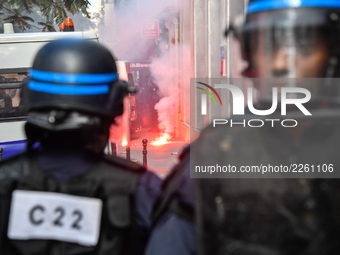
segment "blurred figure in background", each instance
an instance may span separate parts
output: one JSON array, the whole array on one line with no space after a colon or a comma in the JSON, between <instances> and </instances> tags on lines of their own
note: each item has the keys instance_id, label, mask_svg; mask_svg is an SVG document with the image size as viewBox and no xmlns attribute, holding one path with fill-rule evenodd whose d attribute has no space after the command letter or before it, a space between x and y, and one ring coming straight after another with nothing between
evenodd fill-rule
<instances>
[{"instance_id":1,"label":"blurred figure in background","mask_svg":"<svg viewBox=\"0 0 340 255\"><path fill-rule=\"evenodd\" d=\"M152 132L159 132L158 123L159 125L158 117L158 113L156 109L155 110L155 105L158 103L161 98L159 94L159 89L157 85L155 84L151 75L146 76L146 84L144 88L145 102L147 109L146 113L149 117L150 124L149 122L150 128L151 133Z\"/></svg>"}]
</instances>

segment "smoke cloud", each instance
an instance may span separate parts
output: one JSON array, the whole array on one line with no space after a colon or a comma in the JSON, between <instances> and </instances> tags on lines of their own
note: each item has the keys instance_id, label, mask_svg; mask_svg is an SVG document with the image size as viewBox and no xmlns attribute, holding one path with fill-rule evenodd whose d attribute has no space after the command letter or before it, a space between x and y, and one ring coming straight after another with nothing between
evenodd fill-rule
<instances>
[{"instance_id":1,"label":"smoke cloud","mask_svg":"<svg viewBox=\"0 0 340 255\"><path fill-rule=\"evenodd\" d=\"M104 42L113 52L119 60L134 61L149 59L156 53L151 49L158 42L154 39L145 39L141 38L141 22L144 20L150 20L152 19L163 20L172 15L174 15L167 10L171 6L170 10L178 10L178 6L174 0L133 0L129 1L122 1L119 5L109 4L105 4L105 15L104 26L100 27L99 34L102 42ZM165 28L159 27L164 32Z\"/></svg>"},{"instance_id":2,"label":"smoke cloud","mask_svg":"<svg viewBox=\"0 0 340 255\"><path fill-rule=\"evenodd\" d=\"M188 56L189 49L184 48L182 44L180 48L174 38L176 38L173 21L178 17L180 5L179 1L169 0L139 0L137 1L132 1L116 6L105 4L105 17L106 15L104 30L99 31L100 38L113 52L117 59L130 62L151 62L150 70L153 82L158 86L161 100L154 106L158 113L159 129L170 139L175 131L176 110L178 110L179 96L179 84L184 76L180 71L180 64L179 59ZM141 22L144 20L150 20L153 19L159 20L161 37L157 39L143 39L141 36Z\"/></svg>"},{"instance_id":3,"label":"smoke cloud","mask_svg":"<svg viewBox=\"0 0 340 255\"><path fill-rule=\"evenodd\" d=\"M167 139L170 140L173 133L174 133L176 113L176 101L178 93L178 83L179 73L178 65L176 65L176 61L175 56L177 50L178 52L178 47L174 46L167 51L165 45L161 57L155 58L152 60L151 69L151 73L153 77L155 82L159 87L162 98L155 107L158 113L159 128L162 133L168 134Z\"/></svg>"}]
</instances>

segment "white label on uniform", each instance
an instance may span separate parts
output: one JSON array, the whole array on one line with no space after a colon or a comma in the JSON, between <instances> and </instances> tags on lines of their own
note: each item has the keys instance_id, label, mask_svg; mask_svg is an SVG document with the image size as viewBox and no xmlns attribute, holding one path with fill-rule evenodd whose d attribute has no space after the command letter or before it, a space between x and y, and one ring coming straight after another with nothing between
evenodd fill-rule
<instances>
[{"instance_id":1,"label":"white label on uniform","mask_svg":"<svg viewBox=\"0 0 340 255\"><path fill-rule=\"evenodd\" d=\"M101 221L102 201L99 199L75 196L57 193L29 191L21 191L17 190L12 193L12 197L9 222L8 230L7 234L9 239L23 240L36 239L47 239L77 243L86 246L95 246L98 241Z\"/></svg>"}]
</instances>

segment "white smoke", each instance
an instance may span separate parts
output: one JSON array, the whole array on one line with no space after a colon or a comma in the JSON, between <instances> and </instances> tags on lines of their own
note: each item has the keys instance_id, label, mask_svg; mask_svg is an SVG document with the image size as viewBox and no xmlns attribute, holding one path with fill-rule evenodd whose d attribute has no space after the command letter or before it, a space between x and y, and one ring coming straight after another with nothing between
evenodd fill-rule
<instances>
[{"instance_id":1,"label":"white smoke","mask_svg":"<svg viewBox=\"0 0 340 255\"><path fill-rule=\"evenodd\" d=\"M177 84L179 76L179 70L176 64L175 54L179 47L174 46L167 49L163 46L163 51L161 57L153 59L151 67L151 73L153 77L156 84L158 85L162 98L155 106L158 113L159 128L162 133L169 134L169 139L170 139L175 130L174 131L175 126L174 124L176 116L176 103L178 92L178 84Z\"/></svg>"},{"instance_id":2,"label":"white smoke","mask_svg":"<svg viewBox=\"0 0 340 255\"><path fill-rule=\"evenodd\" d=\"M100 31L103 36L105 43L119 60L128 61L151 61L151 74L154 83L158 86L161 98L154 108L158 111L159 130L170 138L175 133L175 126L176 110L178 110L179 94L179 83L183 82L183 73L181 73L181 65L179 59L183 59L188 56L189 50L182 45L180 47L175 40L175 36L172 22L175 17L179 18L180 1L168 0L139 0L137 1L132 1L124 6L115 6L114 10L105 10L105 14L110 15L106 19L105 29ZM141 39L141 20L154 19L159 20L162 24L160 28L162 38L158 39ZM164 21L168 22L164 28ZM187 74L188 79L191 74ZM189 78L187 82L189 85Z\"/></svg>"},{"instance_id":3,"label":"white smoke","mask_svg":"<svg viewBox=\"0 0 340 255\"><path fill-rule=\"evenodd\" d=\"M171 6L177 10L178 10L176 1L170 0L135 0L133 1L123 1L119 4L105 4L105 12L104 25L99 28L99 35L103 43L111 49L114 54L119 60L140 59L144 59L148 55L152 55L154 52L149 52L150 46L155 45L155 39L141 39L141 24L143 20L161 20L165 18L169 15L169 12L165 11L167 7Z\"/></svg>"}]
</instances>

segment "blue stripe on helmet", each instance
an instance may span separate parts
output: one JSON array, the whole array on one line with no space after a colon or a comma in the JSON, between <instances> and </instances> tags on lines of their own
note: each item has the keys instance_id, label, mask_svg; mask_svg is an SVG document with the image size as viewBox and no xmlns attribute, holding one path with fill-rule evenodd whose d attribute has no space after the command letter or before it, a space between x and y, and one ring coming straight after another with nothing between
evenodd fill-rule
<instances>
[{"instance_id":1,"label":"blue stripe on helmet","mask_svg":"<svg viewBox=\"0 0 340 255\"><path fill-rule=\"evenodd\" d=\"M269 10L285 8L304 7L314 7L335 8L340 8L340 1L338 0L261 0L250 3L247 10L247 14L249 14L255 12Z\"/></svg>"},{"instance_id":2,"label":"blue stripe on helmet","mask_svg":"<svg viewBox=\"0 0 340 255\"><path fill-rule=\"evenodd\" d=\"M32 69L31 68L30 73L31 78L41 81L49 82L62 83L72 83L89 84L93 84L110 83L115 81L118 80L118 73L111 73L89 74L74 74L58 73L36 70Z\"/></svg>"},{"instance_id":3,"label":"blue stripe on helmet","mask_svg":"<svg viewBox=\"0 0 340 255\"><path fill-rule=\"evenodd\" d=\"M105 94L109 93L110 87L108 84L83 86L75 85L62 85L32 81L32 80L28 82L28 87L30 90L52 94L73 95L98 95Z\"/></svg>"}]
</instances>

